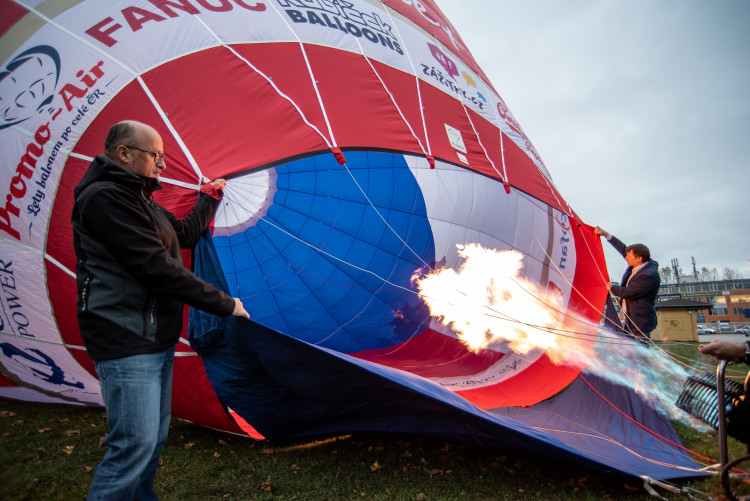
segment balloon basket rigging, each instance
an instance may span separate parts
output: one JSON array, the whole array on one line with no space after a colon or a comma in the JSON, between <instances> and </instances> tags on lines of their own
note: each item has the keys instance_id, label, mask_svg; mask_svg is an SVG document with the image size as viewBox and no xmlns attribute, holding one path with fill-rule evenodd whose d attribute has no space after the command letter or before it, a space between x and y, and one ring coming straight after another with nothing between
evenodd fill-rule
<instances>
[{"instance_id":1,"label":"balloon basket rigging","mask_svg":"<svg viewBox=\"0 0 750 501\"><path fill-rule=\"evenodd\" d=\"M730 501L738 500L750 500L750 496L735 497L731 490L729 479L730 473L738 464L750 459L750 455L743 456L730 462L728 458L727 436L731 436L747 444L747 452L750 454L750 401L747 396L750 392L750 372L743 385L738 382L725 379L726 361L721 361L715 372L707 371L697 376L691 376L686 379L677 401L676 406L718 431L720 456L721 480L725 493Z\"/></svg>"}]
</instances>

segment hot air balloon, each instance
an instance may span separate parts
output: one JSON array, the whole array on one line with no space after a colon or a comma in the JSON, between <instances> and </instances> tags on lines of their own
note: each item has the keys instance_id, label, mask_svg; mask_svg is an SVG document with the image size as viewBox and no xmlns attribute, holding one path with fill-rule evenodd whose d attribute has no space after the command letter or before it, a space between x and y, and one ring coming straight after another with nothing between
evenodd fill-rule
<instances>
[{"instance_id":1,"label":"hot air balloon","mask_svg":"<svg viewBox=\"0 0 750 501\"><path fill-rule=\"evenodd\" d=\"M537 296L556 297L557 310L576 318L575 325L562 321L586 349L592 350L606 296L603 253L597 238L565 202L536 150L451 25L432 0L341 1L309 0L88 0L53 8L37 1L1 0L0 138L2 170L0 176L1 396L80 405L102 405L93 364L85 352L75 317L75 262L70 221L74 189L112 124L128 118L153 125L162 135L168 165L156 200L180 217L186 213L203 181L223 177L229 181L211 232L185 260L198 274L242 299L253 320L219 319L194 310L176 352L173 414L198 424L258 438L286 439L357 430L420 432L472 443L525 448L627 475L667 478L696 475L696 465L669 442L679 442L668 421L628 390L596 377L581 378L581 367L555 363L542 347L520 352L503 345L473 350L431 314L416 284L420 276L461 266L460 250L468 244L521 253L520 278L534 285ZM622 409L649 428L621 419Z\"/></svg>"}]
</instances>

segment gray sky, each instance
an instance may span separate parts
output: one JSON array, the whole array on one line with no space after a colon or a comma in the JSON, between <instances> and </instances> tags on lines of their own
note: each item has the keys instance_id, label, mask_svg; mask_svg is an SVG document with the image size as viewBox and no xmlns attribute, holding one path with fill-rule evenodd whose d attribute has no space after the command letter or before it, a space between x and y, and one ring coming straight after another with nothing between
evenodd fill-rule
<instances>
[{"instance_id":1,"label":"gray sky","mask_svg":"<svg viewBox=\"0 0 750 501\"><path fill-rule=\"evenodd\" d=\"M605 228L627 244L640 242L649 246L653 258L664 268L676 257L684 273L692 273L692 256L698 267L716 268L722 279L724 266L734 268L745 278L750 278L750 35L750 0L512 0L436 0L539 152L562 195L585 222ZM605 252L611 277L619 279L627 264L605 242Z\"/></svg>"}]
</instances>

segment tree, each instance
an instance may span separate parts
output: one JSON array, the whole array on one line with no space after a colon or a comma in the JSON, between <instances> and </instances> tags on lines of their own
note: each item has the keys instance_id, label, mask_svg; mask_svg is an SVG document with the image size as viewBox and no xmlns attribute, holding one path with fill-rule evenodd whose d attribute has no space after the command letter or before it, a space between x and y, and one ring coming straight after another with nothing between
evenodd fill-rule
<instances>
[{"instance_id":1,"label":"tree","mask_svg":"<svg viewBox=\"0 0 750 501\"><path fill-rule=\"evenodd\" d=\"M667 284L671 283L672 277L672 268L668 267L662 267L659 272L662 284Z\"/></svg>"},{"instance_id":2,"label":"tree","mask_svg":"<svg viewBox=\"0 0 750 501\"><path fill-rule=\"evenodd\" d=\"M727 267L723 267L723 278L726 280L734 280L741 279L741 276L739 272L736 268Z\"/></svg>"},{"instance_id":3,"label":"tree","mask_svg":"<svg viewBox=\"0 0 750 501\"><path fill-rule=\"evenodd\" d=\"M718 273L715 267L710 270L706 267L702 267L699 273L699 281L714 281L718 280Z\"/></svg>"}]
</instances>

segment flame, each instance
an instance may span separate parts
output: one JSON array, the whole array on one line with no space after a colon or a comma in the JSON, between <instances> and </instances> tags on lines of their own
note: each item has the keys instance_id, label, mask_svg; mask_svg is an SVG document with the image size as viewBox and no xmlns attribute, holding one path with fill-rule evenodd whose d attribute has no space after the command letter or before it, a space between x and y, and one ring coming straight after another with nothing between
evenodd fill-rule
<instances>
[{"instance_id":1,"label":"flame","mask_svg":"<svg viewBox=\"0 0 750 501\"><path fill-rule=\"evenodd\" d=\"M554 360L561 362L570 359L571 349L581 341L559 336L562 321L563 299L560 294L548 293L537 285L519 276L523 267L523 255L516 251L501 251L485 248L478 244L457 245L459 255L463 260L458 271L450 268L440 269L417 280L417 286L432 315L451 328L470 349L478 351L496 343L505 342L513 352L524 354L535 348L543 349Z\"/></svg>"},{"instance_id":2,"label":"flame","mask_svg":"<svg viewBox=\"0 0 750 501\"><path fill-rule=\"evenodd\" d=\"M520 252L489 249L474 243L456 246L462 261L457 271L449 268L440 269L421 278L414 276L417 287L432 315L454 331L460 340L473 351L496 347L524 354L534 349L542 349L553 362L581 368L633 389L651 406L675 419L696 426L695 420L674 405L688 372L660 350L653 349L617 335L565 311L564 299L561 294L552 293L521 277L523 257Z\"/></svg>"}]
</instances>

